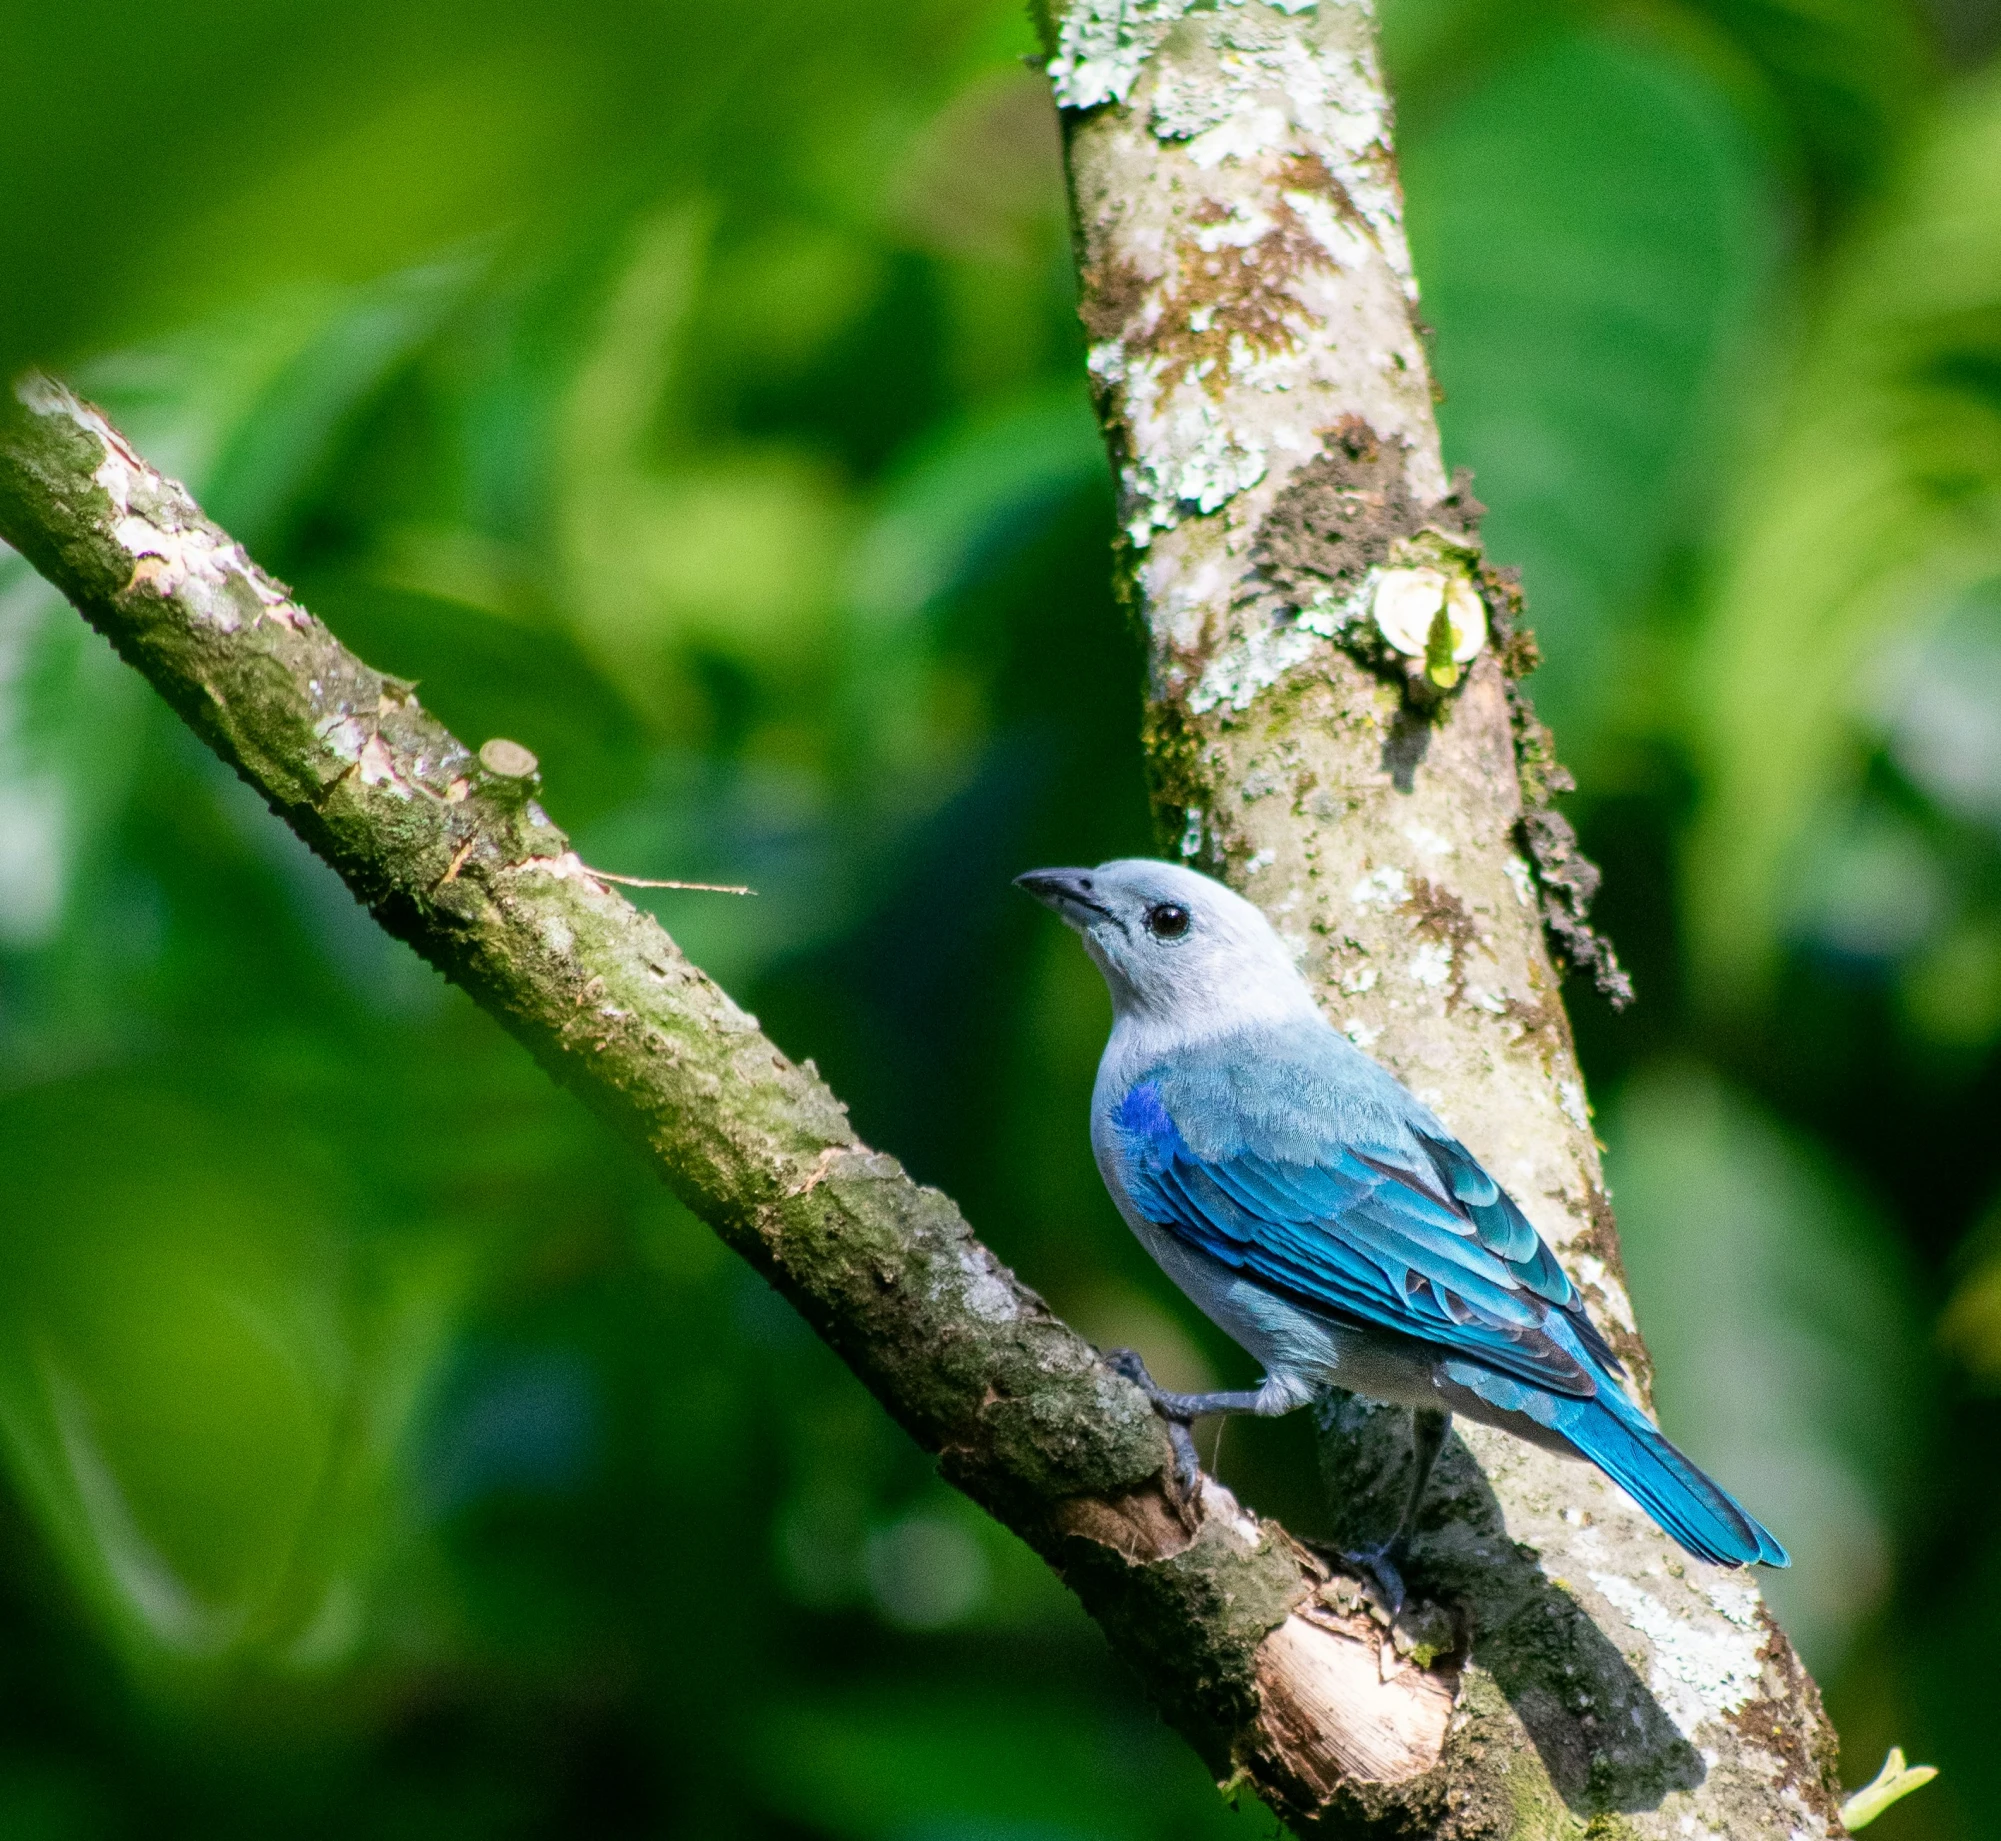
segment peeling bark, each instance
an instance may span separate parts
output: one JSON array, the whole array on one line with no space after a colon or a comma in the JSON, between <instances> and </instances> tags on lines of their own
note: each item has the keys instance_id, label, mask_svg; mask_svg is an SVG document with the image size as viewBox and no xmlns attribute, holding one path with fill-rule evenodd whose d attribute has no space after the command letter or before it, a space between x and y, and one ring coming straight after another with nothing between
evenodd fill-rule
<instances>
[{"instance_id":1,"label":"peeling bark","mask_svg":"<svg viewBox=\"0 0 2001 1841\"><path fill-rule=\"evenodd\" d=\"M1121 493L1120 584L1149 644L1148 754L1162 834L1181 855L1257 900L1294 948L1335 1023L1409 1082L1506 1185L1562 1258L1646 1397L1647 1372L1548 936L1617 1000L1624 976L1583 920L1595 875L1546 801L1566 784L1514 679L1533 659L1512 586L1479 558L1478 505L1442 465L1370 6L1357 0L1054 0L1042 19L1065 136L1091 373ZM1814 1688L1746 1577L1691 1561L1602 1476L1482 1427L1462 1425L1439 1468L1410 1575L1465 1635L1455 1710L1432 1769L1404 1777L1312 1735L1340 1725L1341 1671L1326 1656L1261 1689L1268 1717L1290 1733L1288 1811L1348 1832L1528 1836L1617 1827L1645 1836L1839 1834L1833 1739ZM1409 1448L1400 1415L1341 1398L1322 1411L1323 1452L1346 1543L1360 1543L1389 1525ZM1418 570L1481 595L1492 640L1461 675L1433 640L1415 657L1374 616L1386 580ZM1405 1748L1428 1743L1413 1716Z\"/></svg>"}]
</instances>

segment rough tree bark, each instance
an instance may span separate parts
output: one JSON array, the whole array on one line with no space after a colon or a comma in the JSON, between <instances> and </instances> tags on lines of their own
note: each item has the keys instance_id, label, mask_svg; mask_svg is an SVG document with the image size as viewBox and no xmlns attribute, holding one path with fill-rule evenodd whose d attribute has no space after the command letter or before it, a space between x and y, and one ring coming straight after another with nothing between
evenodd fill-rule
<instances>
[{"instance_id":1,"label":"rough tree bark","mask_svg":"<svg viewBox=\"0 0 2001 1841\"><path fill-rule=\"evenodd\" d=\"M580 863L540 805L521 750L465 748L401 684L357 660L89 407L35 379L0 404L0 535L25 554L394 931L460 984L655 1162L668 1183L797 1306L956 1484L1046 1555L1218 1777L1249 1783L1302 1832L1548 1837L1574 1832L1817 1836L1835 1831L1830 1739L1811 1686L1745 1580L1688 1563L1594 1475L1474 1431L1451 1455L1415 1572L1430 1601L1390 1629L1357 1587L1207 1479L1185 1496L1147 1403L980 1245L950 1202L859 1142L814 1069L792 1065L658 927ZM1445 580L1472 568L1466 504L1445 499L1365 11L1353 5L1094 0L1049 23L1070 143L1098 371L1130 509L1126 572L1154 643L1153 751L1161 797L1189 854L1234 876L1294 933L1341 1021L1425 1089L1570 1258L1605 1326L1641 1359L1539 914L1535 872L1517 855L1519 722L1491 647L1449 699L1451 623L1435 623L1421 696L1369 631L1358 596L1373 570ZM1360 1408L1328 1415L1330 1461L1355 1504L1396 1465L1395 1446Z\"/></svg>"},{"instance_id":2,"label":"rough tree bark","mask_svg":"<svg viewBox=\"0 0 2001 1841\"><path fill-rule=\"evenodd\" d=\"M1534 661L1514 585L1482 564L1471 492L1444 472L1370 0L1051 0L1041 21L1062 116L1092 378L1120 486L1120 584L1149 647L1148 755L1162 835L1263 906L1294 946L1335 1022L1407 1080L1510 1188L1564 1261L1644 1391L1648 1377L1547 933L1619 1003L1631 992L1582 912L1595 878L1548 799L1567 784L1516 680ZM1435 1488L1412 1574L1472 1631L1442 1773L1363 1799L1376 1817L1463 1831L1493 1823L1555 1833L1570 1818L1614 1820L1642 1834L1838 1832L1832 1736L1814 1688L1747 1577L1689 1561L1605 1480L1487 1428L1462 1426ZM1409 1447L1400 1416L1341 1401L1321 1414L1324 1462L1351 1541L1382 1525Z\"/></svg>"}]
</instances>

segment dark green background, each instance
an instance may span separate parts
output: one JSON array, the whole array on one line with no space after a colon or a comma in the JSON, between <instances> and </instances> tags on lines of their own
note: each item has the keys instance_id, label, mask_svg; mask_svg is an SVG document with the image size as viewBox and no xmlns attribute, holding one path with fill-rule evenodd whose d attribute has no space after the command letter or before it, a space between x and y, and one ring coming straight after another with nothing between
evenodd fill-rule
<instances>
[{"instance_id":1,"label":"dark green background","mask_svg":"<svg viewBox=\"0 0 2001 1841\"><path fill-rule=\"evenodd\" d=\"M1083 1113L1106 1006L1075 943L1007 887L1020 868L1152 848L1136 741L1141 660L1108 592L1109 484L1084 394L1053 128L1015 1L357 0L0 6L0 358L63 368L374 663L409 676L462 736L526 742L588 861L628 873L750 881L758 898L658 896L675 936L851 1101L859 1129L954 1194L1001 1253L1093 1337L1139 1343L1170 1381L1248 1374L1128 1242L1090 1168ZM16 561L0 558L0 1837L698 1834L985 1841L1268 1834L1269 1815L1224 1804L1037 1561L956 1498L795 1319L467 1004L374 930L339 888ZM1771 1595L1824 1683L1858 1783L1897 1741L1945 1775L1882 1822L1884 1841L2001 1834L2001 1758L1986 1661L2001 1641L2001 1132L2001 79L1989 0L1385 1L1414 236L1453 460L1475 466L1495 559L1522 564L1548 661L1533 687L1583 788L1569 805L1610 876L1600 912L1643 992L1625 1017L1572 992L1667 1426L1771 1521L1799 1558ZM1310 1530L1320 1514L1304 1428L1232 1426L1220 1468L1251 1500Z\"/></svg>"}]
</instances>

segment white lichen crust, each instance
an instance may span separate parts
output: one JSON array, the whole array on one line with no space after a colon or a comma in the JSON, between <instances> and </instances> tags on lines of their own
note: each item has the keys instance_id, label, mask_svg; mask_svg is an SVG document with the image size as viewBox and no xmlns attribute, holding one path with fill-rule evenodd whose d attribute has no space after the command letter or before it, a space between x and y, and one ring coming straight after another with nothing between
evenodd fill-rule
<instances>
[{"instance_id":1,"label":"white lichen crust","mask_svg":"<svg viewBox=\"0 0 2001 1841\"><path fill-rule=\"evenodd\" d=\"M1082 234L1091 370L1123 435L1123 523L1135 545L1159 547L1153 571L1191 638L1199 634L1204 605L1237 573L1223 556L1188 557L1172 539L1192 513L1212 513L1261 488L1267 502L1294 467L1318 453L1326 425L1354 412L1413 455L1419 491L1443 495L1424 358L1410 315L1414 294L1385 101L1364 9L1322 4L1289 15L1258 0L1197 12L1176 4L1120 8L1117 0L1097 0L1065 17L1126 12L1126 45L1079 68L1116 69L1119 81L1068 92L1127 97L1073 125ZM1255 523L1254 501L1231 522ZM1339 342L1316 335L1338 323Z\"/></svg>"}]
</instances>

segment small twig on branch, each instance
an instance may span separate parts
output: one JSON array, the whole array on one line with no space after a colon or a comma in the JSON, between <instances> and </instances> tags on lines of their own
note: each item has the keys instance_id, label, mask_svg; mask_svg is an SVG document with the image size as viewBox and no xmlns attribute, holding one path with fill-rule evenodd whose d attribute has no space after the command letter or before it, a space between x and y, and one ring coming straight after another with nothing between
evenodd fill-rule
<instances>
[{"instance_id":1,"label":"small twig on branch","mask_svg":"<svg viewBox=\"0 0 2001 1841\"><path fill-rule=\"evenodd\" d=\"M736 885L725 885L703 882L646 878L612 873L589 866L586 872L599 881L629 887L721 893L738 896L754 896L757 892L748 886Z\"/></svg>"}]
</instances>

